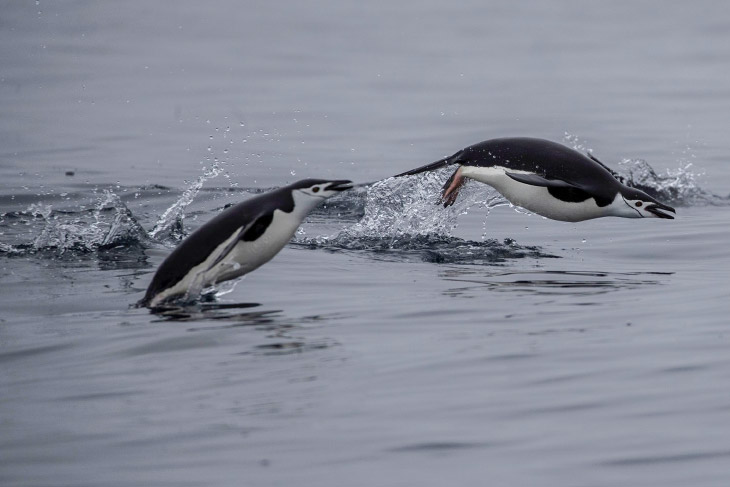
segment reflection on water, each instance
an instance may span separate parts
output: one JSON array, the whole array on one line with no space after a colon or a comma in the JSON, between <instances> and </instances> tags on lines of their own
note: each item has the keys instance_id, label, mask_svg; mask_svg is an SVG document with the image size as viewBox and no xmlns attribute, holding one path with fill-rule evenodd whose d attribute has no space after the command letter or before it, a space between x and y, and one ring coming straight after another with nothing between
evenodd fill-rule
<instances>
[{"instance_id":1,"label":"reflection on water","mask_svg":"<svg viewBox=\"0 0 730 487\"><path fill-rule=\"evenodd\" d=\"M177 305L172 304L153 307L150 312L160 317L159 321L188 321L211 320L220 320L237 321L237 326L250 325L258 325L271 322L274 317L282 312L278 310L250 312L231 312L231 310L253 308L261 305L258 303L193 303Z\"/></svg>"},{"instance_id":2,"label":"reflection on water","mask_svg":"<svg viewBox=\"0 0 730 487\"><path fill-rule=\"evenodd\" d=\"M326 322L343 318L340 314L323 315L319 314L292 318L285 315L283 310L235 311L262 306L258 303L193 303L188 305L174 306L164 306L153 308L150 312L158 316L152 323L176 322L185 323L196 323L198 324L185 330L189 332L209 332L215 330L229 330L244 327L252 327L265 333L266 343L252 345L251 349L236 354L261 353L267 355L284 355L328 348L337 344L335 340L324 337L309 337L297 332ZM144 349L149 351L149 346Z\"/></svg>"},{"instance_id":3,"label":"reflection on water","mask_svg":"<svg viewBox=\"0 0 730 487\"><path fill-rule=\"evenodd\" d=\"M300 353L313 350L325 349L335 345L336 342L330 340L312 341L308 342L295 340L283 341L255 346L256 350L266 355L284 355L296 353Z\"/></svg>"},{"instance_id":4,"label":"reflection on water","mask_svg":"<svg viewBox=\"0 0 730 487\"><path fill-rule=\"evenodd\" d=\"M548 270L542 271L492 272L471 268L451 268L439 273L439 277L446 281L464 284L449 289L443 293L450 296L471 297L483 290L547 296L554 295L589 296L604 294L620 290L635 289L639 287L664 284L674 272L604 272Z\"/></svg>"}]
</instances>

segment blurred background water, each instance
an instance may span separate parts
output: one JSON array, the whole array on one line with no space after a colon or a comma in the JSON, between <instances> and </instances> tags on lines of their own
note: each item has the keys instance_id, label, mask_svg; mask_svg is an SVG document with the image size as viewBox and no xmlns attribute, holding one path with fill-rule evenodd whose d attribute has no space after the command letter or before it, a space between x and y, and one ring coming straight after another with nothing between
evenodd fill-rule
<instances>
[{"instance_id":1,"label":"blurred background water","mask_svg":"<svg viewBox=\"0 0 730 487\"><path fill-rule=\"evenodd\" d=\"M730 311L727 135L730 118L730 11L723 2L270 2L132 2L0 2L0 479L4 485L423 485L468 484L585 486L642 485L728 485L730 442L723 427L730 421L728 315ZM385 178L487 138L513 135L539 136L587 151L679 207L676 221L602 219L572 225L514 211L484 185L468 185L460 203L447 211L434 204L445 173L395 180ZM232 202L305 177L349 178L362 185L311 215L291 246L214 303L157 315L130 306L142 296L156 266L181 238Z\"/></svg>"}]
</instances>

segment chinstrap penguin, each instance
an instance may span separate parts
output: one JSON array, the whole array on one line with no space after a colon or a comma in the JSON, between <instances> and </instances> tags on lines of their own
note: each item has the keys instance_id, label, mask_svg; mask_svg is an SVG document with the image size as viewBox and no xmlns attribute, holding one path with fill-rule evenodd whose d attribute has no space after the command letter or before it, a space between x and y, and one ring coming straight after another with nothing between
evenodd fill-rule
<instances>
[{"instance_id":1,"label":"chinstrap penguin","mask_svg":"<svg viewBox=\"0 0 730 487\"><path fill-rule=\"evenodd\" d=\"M468 147L450 156L430 164L399 174L395 177L417 174L451 165L460 165L443 187L442 198L445 207L454 204L465 178L470 178L492 186L511 203L548 218L556 220L574 222L609 216L632 218L654 218L673 219L674 208L664 204L640 190L624 185L613 176L612 171L591 155L587 156L555 142L541 139L520 137L491 139Z\"/></svg>"},{"instance_id":2,"label":"chinstrap penguin","mask_svg":"<svg viewBox=\"0 0 730 487\"><path fill-rule=\"evenodd\" d=\"M252 271L270 260L288 243L305 217L316 207L329 197L351 188L353 184L348 180L305 179L284 187L256 196L225 210L200 227L179 244L158 268L143 298L136 304L153 308L170 299L184 296L195 297L204 289L217 283L239 277Z\"/></svg>"}]
</instances>

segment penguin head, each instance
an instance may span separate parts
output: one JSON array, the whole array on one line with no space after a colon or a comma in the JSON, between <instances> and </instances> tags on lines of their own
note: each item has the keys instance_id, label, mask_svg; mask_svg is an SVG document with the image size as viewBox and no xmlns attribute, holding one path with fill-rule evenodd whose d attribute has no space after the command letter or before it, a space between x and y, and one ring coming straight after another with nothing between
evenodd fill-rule
<instances>
[{"instance_id":1,"label":"penguin head","mask_svg":"<svg viewBox=\"0 0 730 487\"><path fill-rule=\"evenodd\" d=\"M621 198L627 207L621 209L622 216L640 218L651 218L674 219L674 217L667 212L676 213L675 209L658 201L644 192L635 188L625 187L621 189Z\"/></svg>"},{"instance_id":2,"label":"penguin head","mask_svg":"<svg viewBox=\"0 0 730 487\"><path fill-rule=\"evenodd\" d=\"M292 192L296 205L307 211L309 211L321 203L326 199L341 192L352 188L352 182L348 180L305 179L292 184L288 187Z\"/></svg>"},{"instance_id":3,"label":"penguin head","mask_svg":"<svg viewBox=\"0 0 730 487\"><path fill-rule=\"evenodd\" d=\"M352 188L352 182L348 180L335 180L313 179L306 179L297 182L291 185L290 188L291 189L305 195L320 199L325 199L341 192Z\"/></svg>"}]
</instances>

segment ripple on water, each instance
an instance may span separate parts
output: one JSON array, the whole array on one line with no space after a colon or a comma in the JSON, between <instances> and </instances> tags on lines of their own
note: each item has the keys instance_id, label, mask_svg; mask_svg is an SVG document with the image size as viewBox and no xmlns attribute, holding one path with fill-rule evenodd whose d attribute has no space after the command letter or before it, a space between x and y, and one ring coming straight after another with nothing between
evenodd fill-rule
<instances>
[{"instance_id":1,"label":"ripple on water","mask_svg":"<svg viewBox=\"0 0 730 487\"><path fill-rule=\"evenodd\" d=\"M449 441L435 441L431 442L416 443L392 448L388 451L403 453L442 453L470 449L487 448L497 446L501 443L495 442L471 442Z\"/></svg>"},{"instance_id":2,"label":"ripple on water","mask_svg":"<svg viewBox=\"0 0 730 487\"><path fill-rule=\"evenodd\" d=\"M399 262L425 262L443 264L461 264L480 265L501 263L511 259L530 258L536 259L560 257L544 252L538 246L521 246L509 238L501 242L495 239L489 239L481 242L461 239L457 237L430 235L403 235L395 239L375 237L356 237L340 234L330 238L299 239L294 245L302 248L319 249L335 252L342 251L360 253L377 260Z\"/></svg>"},{"instance_id":3,"label":"ripple on water","mask_svg":"<svg viewBox=\"0 0 730 487\"><path fill-rule=\"evenodd\" d=\"M511 272L487 272L471 269L450 269L441 274L442 279L459 284L446 292L453 296L470 296L483 290L502 292L515 292L543 296L556 296L563 295L575 297L584 297L595 296L617 291L635 289L640 287L660 285L674 273L644 272L601 272L579 271L552 271L546 270ZM575 304L590 305L594 302L580 302Z\"/></svg>"}]
</instances>

